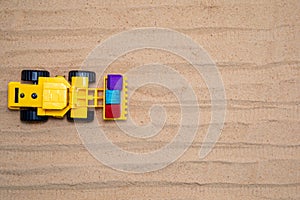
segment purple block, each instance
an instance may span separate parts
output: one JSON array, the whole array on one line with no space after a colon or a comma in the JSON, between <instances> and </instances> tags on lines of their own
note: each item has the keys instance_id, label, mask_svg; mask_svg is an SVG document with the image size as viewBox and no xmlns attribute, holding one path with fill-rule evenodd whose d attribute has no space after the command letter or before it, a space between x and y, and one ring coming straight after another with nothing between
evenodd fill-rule
<instances>
[{"instance_id":1,"label":"purple block","mask_svg":"<svg viewBox=\"0 0 300 200\"><path fill-rule=\"evenodd\" d=\"M122 75L116 74L108 74L107 79L107 89L110 90L122 90L123 86L123 79Z\"/></svg>"}]
</instances>

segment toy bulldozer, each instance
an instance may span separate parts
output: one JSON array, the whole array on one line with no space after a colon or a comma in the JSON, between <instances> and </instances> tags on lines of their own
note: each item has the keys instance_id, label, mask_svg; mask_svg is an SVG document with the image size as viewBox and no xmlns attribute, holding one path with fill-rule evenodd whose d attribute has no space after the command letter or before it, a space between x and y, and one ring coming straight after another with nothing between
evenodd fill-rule
<instances>
[{"instance_id":1,"label":"toy bulldozer","mask_svg":"<svg viewBox=\"0 0 300 200\"><path fill-rule=\"evenodd\" d=\"M50 73L47 71L35 70L22 70L21 77L22 83L18 82L10 82L8 86L8 108L14 110L20 110L20 120L29 122L46 121L49 116L59 118L63 118L66 114L68 121L76 121L89 122L94 120L94 108L103 108L103 120L126 120L127 108L127 82L126 78L120 74L109 74L104 77L103 83L103 88L89 88L90 84L96 83L96 73L89 71L69 71L68 81L62 76L50 77Z\"/></svg>"}]
</instances>

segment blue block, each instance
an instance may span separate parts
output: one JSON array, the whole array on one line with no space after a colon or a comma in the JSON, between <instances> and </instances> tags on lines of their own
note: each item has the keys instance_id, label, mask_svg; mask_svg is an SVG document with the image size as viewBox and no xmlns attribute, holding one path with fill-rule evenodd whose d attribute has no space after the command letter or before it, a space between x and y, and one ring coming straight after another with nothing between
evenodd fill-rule
<instances>
[{"instance_id":1,"label":"blue block","mask_svg":"<svg viewBox=\"0 0 300 200\"><path fill-rule=\"evenodd\" d=\"M120 91L118 90L106 90L105 95L106 95L105 98L105 103L108 104L120 104Z\"/></svg>"}]
</instances>

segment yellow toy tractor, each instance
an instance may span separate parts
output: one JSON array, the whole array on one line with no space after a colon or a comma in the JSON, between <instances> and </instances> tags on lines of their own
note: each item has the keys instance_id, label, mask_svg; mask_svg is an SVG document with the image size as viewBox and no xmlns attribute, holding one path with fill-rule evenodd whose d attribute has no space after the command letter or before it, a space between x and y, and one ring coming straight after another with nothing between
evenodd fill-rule
<instances>
[{"instance_id":1,"label":"yellow toy tractor","mask_svg":"<svg viewBox=\"0 0 300 200\"><path fill-rule=\"evenodd\" d=\"M50 73L47 71L35 70L22 70L21 77L22 83L18 82L10 82L8 86L8 108L14 110L20 110L20 117L21 121L29 121L34 122L47 120L49 115L58 118L63 118L66 113L68 121L79 121L88 122L94 120L94 108L103 108L103 120L126 120L127 108L127 78L120 74L109 74L105 76L103 81L104 83L103 88L89 88L90 84L96 83L96 73L89 71L70 71L69 74L68 81L62 76L50 77Z\"/></svg>"}]
</instances>

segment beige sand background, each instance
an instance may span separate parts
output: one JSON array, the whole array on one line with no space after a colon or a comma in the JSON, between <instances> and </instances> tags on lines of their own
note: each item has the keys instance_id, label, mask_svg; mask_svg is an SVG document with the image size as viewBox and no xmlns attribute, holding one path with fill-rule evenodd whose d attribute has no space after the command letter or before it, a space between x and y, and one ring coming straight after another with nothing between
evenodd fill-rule
<instances>
[{"instance_id":1,"label":"beige sand background","mask_svg":"<svg viewBox=\"0 0 300 200\"><path fill-rule=\"evenodd\" d=\"M12 0L0 2L0 63L1 71L0 82L1 86L0 113L1 118L0 133L0 199L300 199L300 106L300 4L299 0L281 1L216 0L210 1L168 0L164 1L129 0L109 1L25 1ZM75 126L65 120L51 119L46 123L38 124L24 124L19 121L19 113L7 110L7 85L9 81L19 81L21 69L48 69L52 75L66 75L69 70L79 68L86 57L99 43L116 33L138 27L162 27L174 29L188 35L205 49L216 63L224 81L228 104L225 125L221 136L212 152L203 160L198 160L198 152L208 127L211 114L209 93L205 84L200 76L196 74L186 61L172 54L155 50L143 50L125 55L112 64L108 72L124 72L136 66L154 62L160 62L173 67L189 80L194 88L198 97L201 111L201 125L192 146L180 159L166 168L153 172L142 174L127 174L112 169L102 164L92 157L84 147L77 134ZM159 135L145 140L133 138L122 134L113 123L104 123L99 119L106 131L108 137L117 145L127 150L137 152L146 152L160 148L170 141L177 132L180 108L174 96L165 88L150 85L136 91L129 103L131 114L138 124L144 125L149 122L148 109L154 103L160 103L166 106L168 116L166 126ZM102 111L97 111L99 117Z\"/></svg>"}]
</instances>

